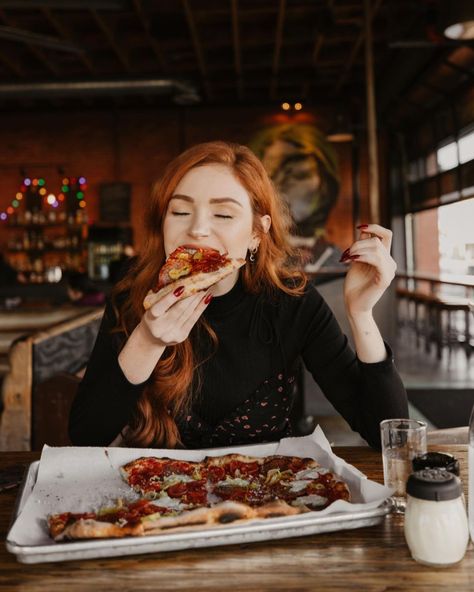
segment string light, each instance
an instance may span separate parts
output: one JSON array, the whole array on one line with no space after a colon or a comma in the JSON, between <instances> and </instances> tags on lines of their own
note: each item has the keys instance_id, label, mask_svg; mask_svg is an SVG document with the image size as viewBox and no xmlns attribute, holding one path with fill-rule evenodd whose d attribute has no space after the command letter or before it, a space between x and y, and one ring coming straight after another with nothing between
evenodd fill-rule
<instances>
[{"instance_id":1,"label":"string light","mask_svg":"<svg viewBox=\"0 0 474 592\"><path fill-rule=\"evenodd\" d=\"M83 176L78 177L64 177L61 181L62 185L61 190L57 197L53 193L49 193L46 187L47 184L44 178L36 178L25 177L22 182L20 189L12 200L11 205L7 207L5 211L0 212L0 221L6 221L22 203L20 203L28 192L32 195L37 195L41 201L44 197L44 203L55 208L59 207L60 203L66 200L65 193L72 193L79 201L78 205L81 209L86 207L85 194L87 187L87 179Z\"/></svg>"},{"instance_id":2,"label":"string light","mask_svg":"<svg viewBox=\"0 0 474 592\"><path fill-rule=\"evenodd\" d=\"M281 106L283 110L287 111L290 110L291 107L289 103L287 102L283 102Z\"/></svg>"}]
</instances>

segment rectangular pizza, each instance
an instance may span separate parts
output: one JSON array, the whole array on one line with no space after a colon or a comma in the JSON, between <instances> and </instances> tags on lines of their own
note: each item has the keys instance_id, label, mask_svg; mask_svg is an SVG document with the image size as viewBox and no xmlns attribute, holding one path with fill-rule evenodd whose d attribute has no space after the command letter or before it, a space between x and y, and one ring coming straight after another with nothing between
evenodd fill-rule
<instances>
[{"instance_id":1,"label":"rectangular pizza","mask_svg":"<svg viewBox=\"0 0 474 592\"><path fill-rule=\"evenodd\" d=\"M84 513L67 512L49 515L48 522L50 536L56 541L84 539L151 535L176 529L209 527L240 521L294 515L324 509L337 500L351 501L350 491L343 479L310 458L276 455L264 457L255 457L238 454L228 454L223 456L207 457L198 462L152 457L141 457L120 467L121 476L140 499L131 501L118 500L115 505Z\"/></svg>"}]
</instances>

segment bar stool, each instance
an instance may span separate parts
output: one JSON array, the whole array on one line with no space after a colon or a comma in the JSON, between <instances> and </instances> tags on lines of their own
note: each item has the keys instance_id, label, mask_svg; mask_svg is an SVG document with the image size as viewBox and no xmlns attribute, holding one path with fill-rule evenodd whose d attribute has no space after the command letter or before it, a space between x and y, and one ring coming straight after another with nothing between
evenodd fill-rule
<instances>
[{"instance_id":1,"label":"bar stool","mask_svg":"<svg viewBox=\"0 0 474 592\"><path fill-rule=\"evenodd\" d=\"M441 359L443 346L447 346L449 354L454 346L461 345L464 349L468 360L474 347L471 343L470 318L470 310L468 298L442 296L444 297L436 297L433 305L435 309L435 325L437 358ZM456 322L458 313L463 313L464 322L463 327L459 329Z\"/></svg>"}]
</instances>

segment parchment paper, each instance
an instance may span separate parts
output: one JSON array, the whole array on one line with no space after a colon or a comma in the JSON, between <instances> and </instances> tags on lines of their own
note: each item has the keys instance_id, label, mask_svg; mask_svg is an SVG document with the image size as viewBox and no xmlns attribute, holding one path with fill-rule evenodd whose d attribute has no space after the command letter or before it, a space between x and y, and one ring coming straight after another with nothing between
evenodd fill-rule
<instances>
[{"instance_id":1,"label":"parchment paper","mask_svg":"<svg viewBox=\"0 0 474 592\"><path fill-rule=\"evenodd\" d=\"M317 512L321 515L375 508L391 495L394 491L368 479L360 471L332 453L330 445L319 425L311 435L297 438L287 438L275 443L197 450L143 449L87 447L43 447L37 481L21 512L14 523L8 535L7 540L18 545L56 545L49 536L47 528L47 516L52 513L94 511L105 505L113 505L117 498L133 501L139 497L121 478L118 470L120 466L141 456L155 456L194 461L202 460L206 456L217 456L230 453L240 453L255 456L265 456L274 454L291 455L314 458L323 466L338 474L348 483L352 496L352 503L339 500L324 510Z\"/></svg>"}]
</instances>

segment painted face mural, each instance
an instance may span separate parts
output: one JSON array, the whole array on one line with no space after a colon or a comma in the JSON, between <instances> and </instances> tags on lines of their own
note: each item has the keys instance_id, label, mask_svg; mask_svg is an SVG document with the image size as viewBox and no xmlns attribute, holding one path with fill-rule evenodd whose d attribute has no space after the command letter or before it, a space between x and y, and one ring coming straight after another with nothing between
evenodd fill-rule
<instances>
[{"instance_id":1,"label":"painted face mural","mask_svg":"<svg viewBox=\"0 0 474 592\"><path fill-rule=\"evenodd\" d=\"M288 203L295 225L295 234L292 238L294 245L302 248L302 254L306 263L313 263L325 257L321 264L337 264L339 250L325 241L325 225L331 209L336 202L339 188L339 179L336 155L331 144L316 126L305 124L285 124L268 127L260 131L250 142L250 146L261 160L283 199Z\"/></svg>"}]
</instances>

